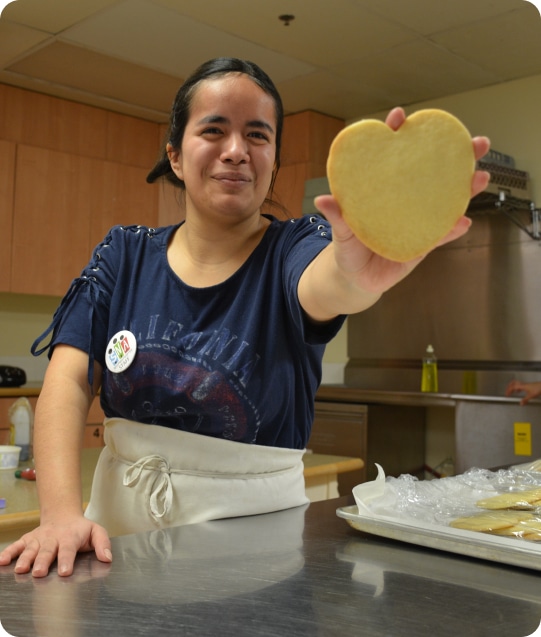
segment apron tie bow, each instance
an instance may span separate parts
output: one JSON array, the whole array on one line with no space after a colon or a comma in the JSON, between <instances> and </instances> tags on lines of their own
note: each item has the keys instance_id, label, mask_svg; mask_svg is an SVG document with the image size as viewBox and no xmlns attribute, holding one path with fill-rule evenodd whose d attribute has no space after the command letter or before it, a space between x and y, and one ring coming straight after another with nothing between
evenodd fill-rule
<instances>
[{"instance_id":1,"label":"apron tie bow","mask_svg":"<svg viewBox=\"0 0 541 637\"><path fill-rule=\"evenodd\" d=\"M123 480L124 486L131 487L137 484L141 477L143 470L148 470L153 472L148 479L153 479L150 496L149 506L152 517L158 520L165 516L171 509L173 498L173 489L170 475L171 471L168 462L162 456L156 455L149 455L139 459L128 468L125 472Z\"/></svg>"}]
</instances>

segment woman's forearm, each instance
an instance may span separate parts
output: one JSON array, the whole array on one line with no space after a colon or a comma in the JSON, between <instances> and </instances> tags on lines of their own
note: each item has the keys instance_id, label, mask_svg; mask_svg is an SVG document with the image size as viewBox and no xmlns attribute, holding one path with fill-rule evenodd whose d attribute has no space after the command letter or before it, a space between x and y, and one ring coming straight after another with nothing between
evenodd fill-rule
<instances>
[{"instance_id":1,"label":"woman's forearm","mask_svg":"<svg viewBox=\"0 0 541 637\"><path fill-rule=\"evenodd\" d=\"M86 378L88 360L83 352L60 346L54 352L36 408L34 431L34 450L38 492L42 522L82 513L81 470L80 460L84 428L92 396Z\"/></svg>"},{"instance_id":2,"label":"woman's forearm","mask_svg":"<svg viewBox=\"0 0 541 637\"><path fill-rule=\"evenodd\" d=\"M333 246L329 245L310 263L303 274L299 283L299 300L306 313L315 321L327 321L340 314L353 314L364 310L372 306L380 297L380 293L361 289L354 284L353 279L349 279L342 274L337 267L333 251Z\"/></svg>"}]
</instances>

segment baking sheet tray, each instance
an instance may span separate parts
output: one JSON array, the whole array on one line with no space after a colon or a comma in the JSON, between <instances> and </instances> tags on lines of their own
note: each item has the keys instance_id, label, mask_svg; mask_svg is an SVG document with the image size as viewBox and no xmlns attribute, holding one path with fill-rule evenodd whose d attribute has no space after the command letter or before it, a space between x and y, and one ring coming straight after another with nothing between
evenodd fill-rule
<instances>
[{"instance_id":1,"label":"baking sheet tray","mask_svg":"<svg viewBox=\"0 0 541 637\"><path fill-rule=\"evenodd\" d=\"M430 559L420 559L419 550L404 550L404 544L397 542L392 543L386 542L366 543L352 538L337 552L336 557L343 562L347 562L352 568L351 579L366 586L376 597L384 592L386 575L390 573L400 574L423 579L429 587L431 582L451 585L524 601L539 605L539 573L534 570L525 571L520 568L507 568L504 576L495 576L494 567L501 565L487 560L461 560L459 565L450 563L455 557L452 553L444 551L435 551L430 554Z\"/></svg>"},{"instance_id":2,"label":"baking sheet tray","mask_svg":"<svg viewBox=\"0 0 541 637\"><path fill-rule=\"evenodd\" d=\"M337 508L337 515L345 520L356 530L399 541L476 558L537 570L541 570L541 544L517 538L492 535L480 532L457 529L441 524L432 524L423 521L385 515L371 511L370 507L383 497L384 475L382 468L378 467L380 474L375 481L358 486L353 490L358 505Z\"/></svg>"}]
</instances>

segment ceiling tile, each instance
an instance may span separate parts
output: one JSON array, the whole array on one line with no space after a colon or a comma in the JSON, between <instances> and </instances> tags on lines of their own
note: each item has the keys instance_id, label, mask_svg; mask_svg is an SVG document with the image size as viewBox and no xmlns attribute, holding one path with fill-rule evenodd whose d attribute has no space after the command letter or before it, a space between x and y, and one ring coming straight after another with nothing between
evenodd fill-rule
<instances>
[{"instance_id":1,"label":"ceiling tile","mask_svg":"<svg viewBox=\"0 0 541 637\"><path fill-rule=\"evenodd\" d=\"M2 13L1 18L54 34L58 33L88 16L100 11L104 8L118 3L119 0L18 0L8 5Z\"/></svg>"},{"instance_id":2,"label":"ceiling tile","mask_svg":"<svg viewBox=\"0 0 541 637\"><path fill-rule=\"evenodd\" d=\"M279 50L293 57L321 67L342 63L351 58L397 45L413 38L415 34L397 23L396 19L388 20L349 0L289 0L285 2L255 2L251 0L228 0L227 11L223 11L221 2L202 2L198 0L190 0L180 3L174 0L154 0L156 4L169 7L198 21L259 44L273 50ZM277 17L283 13L295 15L289 26L285 26Z\"/></svg>"},{"instance_id":3,"label":"ceiling tile","mask_svg":"<svg viewBox=\"0 0 541 637\"><path fill-rule=\"evenodd\" d=\"M264 59L276 82L299 74L311 72L314 68L304 63L263 47L244 38L239 38L183 15L141 0L128 0L88 19L63 33L61 39L116 57L129 60L142 66L156 69L171 75L185 77L200 64L210 58L221 56L234 56L250 59L261 64Z\"/></svg>"},{"instance_id":4,"label":"ceiling tile","mask_svg":"<svg viewBox=\"0 0 541 637\"><path fill-rule=\"evenodd\" d=\"M310 108L317 111L345 120L353 118L364 112L372 112L382 109L388 104L388 97L370 86L360 83L356 85L326 71L306 75L277 85L284 102L287 106L288 112L297 112L307 109L307 96L310 96Z\"/></svg>"},{"instance_id":5,"label":"ceiling tile","mask_svg":"<svg viewBox=\"0 0 541 637\"><path fill-rule=\"evenodd\" d=\"M536 8L531 4L523 2L519 10L481 22L450 30L434 36L433 41L465 59L497 75L503 80L518 78L541 73L541 18Z\"/></svg>"},{"instance_id":6,"label":"ceiling tile","mask_svg":"<svg viewBox=\"0 0 541 637\"><path fill-rule=\"evenodd\" d=\"M0 20L0 68L5 66L9 63L15 61L18 57L51 37L46 33L4 20Z\"/></svg>"},{"instance_id":7,"label":"ceiling tile","mask_svg":"<svg viewBox=\"0 0 541 637\"><path fill-rule=\"evenodd\" d=\"M390 101L390 106L404 105L440 96L461 92L498 82L498 77L468 62L425 40L417 40L359 61L353 61L336 70L345 76L349 76L360 84L364 83L388 97Z\"/></svg>"},{"instance_id":8,"label":"ceiling tile","mask_svg":"<svg viewBox=\"0 0 541 637\"><path fill-rule=\"evenodd\" d=\"M422 35L428 35L451 28L483 20L515 10L524 6L524 0L449 0L445 1L425 0L410 0L406 1L388 0L354 0L359 4L367 8L375 13L412 29Z\"/></svg>"},{"instance_id":9,"label":"ceiling tile","mask_svg":"<svg viewBox=\"0 0 541 637\"><path fill-rule=\"evenodd\" d=\"M121 101L168 113L175 94L180 84L179 79L154 71L70 45L62 42L56 42L10 66L8 70L18 74L34 77L40 80Z\"/></svg>"}]
</instances>

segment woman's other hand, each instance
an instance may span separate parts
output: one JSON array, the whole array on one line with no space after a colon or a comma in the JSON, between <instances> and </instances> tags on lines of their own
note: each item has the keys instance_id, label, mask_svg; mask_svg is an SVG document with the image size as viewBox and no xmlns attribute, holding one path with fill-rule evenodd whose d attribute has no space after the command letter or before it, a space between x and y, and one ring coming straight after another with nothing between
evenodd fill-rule
<instances>
[{"instance_id":1,"label":"woman's other hand","mask_svg":"<svg viewBox=\"0 0 541 637\"><path fill-rule=\"evenodd\" d=\"M94 551L99 561L106 563L112 562L111 544L106 529L81 516L74 519L64 519L60 521L44 523L4 549L0 554L0 566L6 566L16 560L14 571L17 575L31 572L34 577L44 577L48 574L53 563L57 560L57 571L60 576L68 576L72 574L77 553Z\"/></svg>"},{"instance_id":2,"label":"woman's other hand","mask_svg":"<svg viewBox=\"0 0 541 637\"><path fill-rule=\"evenodd\" d=\"M531 400L541 395L541 382L524 383L517 380L513 380L508 385L504 394L508 397L512 396L517 393L523 393L524 395L520 402L521 405L525 405Z\"/></svg>"}]
</instances>

